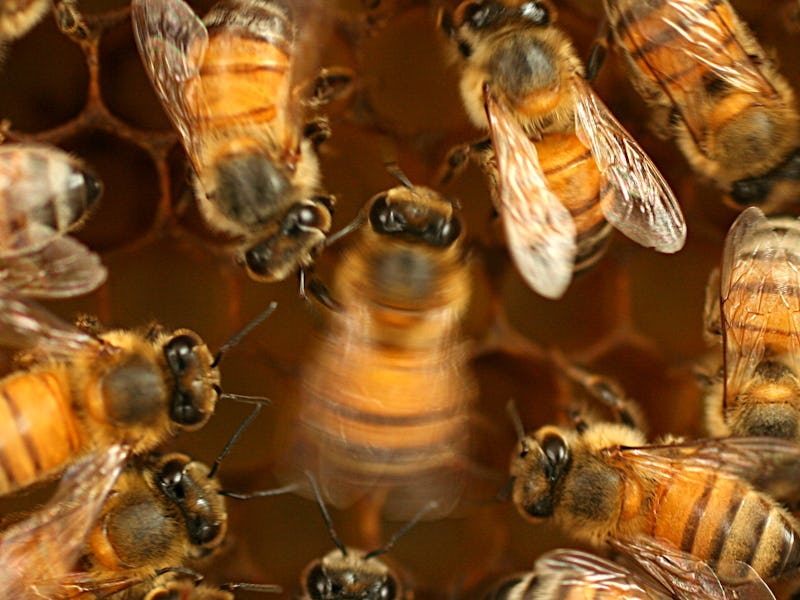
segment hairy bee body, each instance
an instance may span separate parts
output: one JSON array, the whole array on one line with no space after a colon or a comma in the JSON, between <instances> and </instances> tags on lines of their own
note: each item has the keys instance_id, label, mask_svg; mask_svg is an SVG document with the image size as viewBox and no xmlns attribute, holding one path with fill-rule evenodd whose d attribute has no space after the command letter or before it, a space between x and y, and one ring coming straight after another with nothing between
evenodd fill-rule
<instances>
[{"instance_id":1,"label":"hairy bee body","mask_svg":"<svg viewBox=\"0 0 800 600\"><path fill-rule=\"evenodd\" d=\"M598 423L579 433L548 426L525 439L530 451L521 453L512 463L512 475L515 479L513 498L521 514L534 521L549 517L572 536L600 548L609 543L625 543L642 538L658 540L673 549L710 564L741 565L752 569L764 580L773 580L797 573L800 562L800 526L791 514L766 493L756 489L744 478L726 471L733 463L726 465L725 451L739 452L737 445L747 444L748 440L712 440L660 446L644 446L643 436L623 425ZM759 467L751 455L748 475L757 479ZM775 452L782 447L775 441ZM762 445L760 451L770 450Z\"/></svg>"},{"instance_id":2,"label":"hairy bee body","mask_svg":"<svg viewBox=\"0 0 800 600\"><path fill-rule=\"evenodd\" d=\"M685 241L685 224L673 193L651 160L614 117L584 80L585 70L569 37L556 24L556 8L546 0L469 0L460 4L452 14L443 9L439 23L458 48L462 69L460 87L465 109L476 127L489 130L491 147L483 161L493 182L493 201L503 221L508 248L517 268L529 286L546 297L557 298L564 294L574 273L595 264L605 250L612 226L639 244L669 253L679 250Z\"/></svg>"},{"instance_id":3,"label":"hairy bee body","mask_svg":"<svg viewBox=\"0 0 800 600\"><path fill-rule=\"evenodd\" d=\"M49 0L5 0L0 6L0 42L10 41L23 36L29 32L44 16L51 4Z\"/></svg>"},{"instance_id":4,"label":"hairy bee body","mask_svg":"<svg viewBox=\"0 0 800 600\"><path fill-rule=\"evenodd\" d=\"M158 588L152 578L161 570L185 566L189 560L204 558L218 549L223 542L227 529L227 515L224 497L218 494L220 487L218 480L209 476L209 467L181 453L150 455L140 464L129 465L120 476L90 533L81 564L86 573L81 582L88 594L101 590L109 591L116 584L120 590L113 598L143 598L145 591Z\"/></svg>"},{"instance_id":5,"label":"hairy bee body","mask_svg":"<svg viewBox=\"0 0 800 600\"><path fill-rule=\"evenodd\" d=\"M332 289L344 308L334 313L305 370L302 385L303 405L298 416L298 432L314 458L306 458L328 499L339 506L378 489L388 492L386 510L397 515L411 515L430 499L440 499L442 511L451 509L463 486L456 464L468 455L467 407L474 394L473 382L466 371L466 353L458 330L470 296L470 279L453 206L430 190L418 187L394 189L370 201L370 225L363 227L337 269ZM400 216L397 224L380 222L393 210Z\"/></svg>"},{"instance_id":6,"label":"hairy bee body","mask_svg":"<svg viewBox=\"0 0 800 600\"><path fill-rule=\"evenodd\" d=\"M218 369L211 367L212 357L200 338L187 330L179 330L170 335L160 334L152 340L132 331L119 330L103 334L97 339L84 335L85 346L70 353L67 357L42 362L25 371L14 372L0 381L0 432L0 496L53 476L82 454L121 444L137 454L147 451L177 429L196 429L203 425L213 410L217 393L213 388L219 381ZM174 362L177 352L191 373L188 377Z\"/></svg>"},{"instance_id":7,"label":"hairy bee body","mask_svg":"<svg viewBox=\"0 0 800 600\"><path fill-rule=\"evenodd\" d=\"M309 265L331 224L331 206L319 196L319 166L310 140L304 139L298 98L294 86L296 26L288 4L280 0L220 0L201 22L183 0L136 0L133 4L133 20L137 43L146 69L163 106L178 131L196 174L196 196L207 223L212 227L242 238L238 259L253 278L264 281L282 280L298 269Z\"/></svg>"},{"instance_id":8,"label":"hairy bee body","mask_svg":"<svg viewBox=\"0 0 800 600\"><path fill-rule=\"evenodd\" d=\"M617 45L621 50L634 86L655 109L657 128L675 135L678 145L694 169L717 183L739 204L772 203L784 198L788 191L780 190L779 180L796 180L800 124L793 90L772 64L754 37L726 0L672 0L664 2L641 2L637 0L605 0L606 11Z\"/></svg>"}]
</instances>

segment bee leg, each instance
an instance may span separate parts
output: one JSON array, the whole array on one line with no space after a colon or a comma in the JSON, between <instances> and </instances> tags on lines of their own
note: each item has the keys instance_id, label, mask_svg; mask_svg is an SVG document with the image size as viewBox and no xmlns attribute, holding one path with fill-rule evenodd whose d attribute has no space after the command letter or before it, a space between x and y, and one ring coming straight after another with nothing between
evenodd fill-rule
<instances>
[{"instance_id":1,"label":"bee leg","mask_svg":"<svg viewBox=\"0 0 800 600\"><path fill-rule=\"evenodd\" d=\"M355 78L355 74L353 70L346 67L337 66L339 67L322 68L314 81L313 88L310 98L313 106L315 107L348 97L353 92L353 82Z\"/></svg>"},{"instance_id":2,"label":"bee leg","mask_svg":"<svg viewBox=\"0 0 800 600\"><path fill-rule=\"evenodd\" d=\"M468 160L475 154L479 155L482 154L491 148L491 138L484 138L478 141L468 144L464 144L453 147L448 153L445 160L445 164L441 167L437 180L439 185L446 185L450 183L454 177L461 173L465 167Z\"/></svg>"},{"instance_id":3,"label":"bee leg","mask_svg":"<svg viewBox=\"0 0 800 600\"><path fill-rule=\"evenodd\" d=\"M597 374L591 372L570 362L559 352L554 352L553 357L556 364L567 378L581 387L591 396L610 409L618 422L630 428L643 431L646 429L643 416L639 407L631 400L626 397L616 382Z\"/></svg>"},{"instance_id":4,"label":"bee leg","mask_svg":"<svg viewBox=\"0 0 800 600\"><path fill-rule=\"evenodd\" d=\"M605 60L608 50L611 32L607 19L603 18L600 23L598 29L595 39L586 62L586 72L585 79L589 82L594 82Z\"/></svg>"},{"instance_id":5,"label":"bee leg","mask_svg":"<svg viewBox=\"0 0 800 600\"><path fill-rule=\"evenodd\" d=\"M300 269L298 273L299 285L299 295L313 310L314 306L308 294L308 292L319 302L328 309L334 311L343 311L342 305L336 300L332 296L324 283L311 273L307 273L305 269Z\"/></svg>"},{"instance_id":6,"label":"bee leg","mask_svg":"<svg viewBox=\"0 0 800 600\"><path fill-rule=\"evenodd\" d=\"M705 325L704 337L709 341L713 343L719 340L722 333L720 293L720 270L717 268L712 271L706 288L703 315L703 321Z\"/></svg>"},{"instance_id":7,"label":"bee leg","mask_svg":"<svg viewBox=\"0 0 800 600\"><path fill-rule=\"evenodd\" d=\"M318 117L306 123L303 132L303 137L310 141L315 151L331 136L331 128L326 118Z\"/></svg>"},{"instance_id":8,"label":"bee leg","mask_svg":"<svg viewBox=\"0 0 800 600\"><path fill-rule=\"evenodd\" d=\"M90 36L90 31L77 8L75 0L61 0L54 3L53 8L54 17L57 25L61 32L69 37L80 40L87 40Z\"/></svg>"}]
</instances>

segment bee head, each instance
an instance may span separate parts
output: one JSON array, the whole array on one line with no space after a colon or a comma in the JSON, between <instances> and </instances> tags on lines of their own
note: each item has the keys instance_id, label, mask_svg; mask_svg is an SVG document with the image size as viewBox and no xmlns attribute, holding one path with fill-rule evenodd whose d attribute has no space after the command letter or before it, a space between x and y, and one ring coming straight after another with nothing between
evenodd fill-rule
<instances>
[{"instance_id":1,"label":"bee head","mask_svg":"<svg viewBox=\"0 0 800 600\"><path fill-rule=\"evenodd\" d=\"M308 265L324 242L331 225L331 208L322 201L310 200L295 204L288 209L281 221L277 231L248 248L239 260L246 269L251 278L257 281L269 282L282 280L300 268Z\"/></svg>"},{"instance_id":2,"label":"bee head","mask_svg":"<svg viewBox=\"0 0 800 600\"><path fill-rule=\"evenodd\" d=\"M461 221L454 213L452 205L444 201L434 192L425 188L417 187L412 188L398 187L375 196L370 202L368 212L369 220L372 230L381 235L400 237L413 243L421 243L434 247L443 248L451 246L461 235Z\"/></svg>"},{"instance_id":3,"label":"bee head","mask_svg":"<svg viewBox=\"0 0 800 600\"><path fill-rule=\"evenodd\" d=\"M200 558L209 554L221 546L227 530L227 515L223 496L218 494L219 485L216 479L208 477L209 469L203 464L192 460L187 456L176 452L163 457L154 465L155 483L166 499L176 507L184 520L186 535L191 545L190 552L193 558Z\"/></svg>"},{"instance_id":4,"label":"bee head","mask_svg":"<svg viewBox=\"0 0 800 600\"><path fill-rule=\"evenodd\" d=\"M366 558L362 552L350 548L345 555L338 549L331 552L320 560L313 561L305 570L302 579L304 597L314 600L393 600L404 597L399 580L385 563L375 558Z\"/></svg>"},{"instance_id":5,"label":"bee head","mask_svg":"<svg viewBox=\"0 0 800 600\"><path fill-rule=\"evenodd\" d=\"M171 335L163 345L162 349L167 368L172 378L173 384L169 409L170 418L180 429L192 431L198 429L204 425L213 413L218 395L219 371L214 365L214 358L201 338L194 332L187 330L178 330Z\"/></svg>"},{"instance_id":6,"label":"bee head","mask_svg":"<svg viewBox=\"0 0 800 600\"><path fill-rule=\"evenodd\" d=\"M511 474L513 478L512 499L515 505L523 516L530 520L538 520L552 516L555 504L555 489L569 469L571 457L568 441L556 427L545 427L532 436L525 437L511 463Z\"/></svg>"}]
</instances>

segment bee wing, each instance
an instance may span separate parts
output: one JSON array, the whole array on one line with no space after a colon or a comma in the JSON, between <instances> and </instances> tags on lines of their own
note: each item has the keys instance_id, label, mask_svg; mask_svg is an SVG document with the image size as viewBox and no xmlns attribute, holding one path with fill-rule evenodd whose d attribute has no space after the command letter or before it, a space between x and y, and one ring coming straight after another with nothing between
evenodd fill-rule
<instances>
[{"instance_id":1,"label":"bee wing","mask_svg":"<svg viewBox=\"0 0 800 600\"><path fill-rule=\"evenodd\" d=\"M107 277L107 271L100 261L100 257L74 238L66 236L55 239L38 251L10 259L0 258L0 281L5 288L26 296L41 298L63 298L76 296L90 292L103 284Z\"/></svg>"},{"instance_id":2,"label":"bee wing","mask_svg":"<svg viewBox=\"0 0 800 600\"><path fill-rule=\"evenodd\" d=\"M492 142L497 163L498 211L502 217L510 253L518 270L530 287L543 296L555 299L561 297L571 281L576 253L576 229L571 214L549 187L538 160L536 148L517 124L512 114L493 95L487 86L485 93L485 104Z\"/></svg>"},{"instance_id":3,"label":"bee wing","mask_svg":"<svg viewBox=\"0 0 800 600\"><path fill-rule=\"evenodd\" d=\"M99 349L102 345L101 341L80 331L77 327L67 323L32 301L21 297L8 290L0 288L0 344L13 348L39 351L51 356L69 358L72 353L87 348Z\"/></svg>"},{"instance_id":4,"label":"bee wing","mask_svg":"<svg viewBox=\"0 0 800 600\"><path fill-rule=\"evenodd\" d=\"M113 598L132 587L147 581L151 578L150 574L139 568L125 569L99 574L87 572L74 572L37 585L36 590L40 593L42 598L57 598L65 600L75 598Z\"/></svg>"},{"instance_id":5,"label":"bee wing","mask_svg":"<svg viewBox=\"0 0 800 600\"><path fill-rule=\"evenodd\" d=\"M739 561L727 561L712 568L709 564L688 553L678 550L665 541L647 536L638 536L634 538L621 538L609 540L611 545L627 555L649 575L670 592L669 597L678 600L729 600L735 598L747 598L753 600L774 600L775 598L768 586L753 568Z\"/></svg>"},{"instance_id":6,"label":"bee wing","mask_svg":"<svg viewBox=\"0 0 800 600\"><path fill-rule=\"evenodd\" d=\"M646 247L652 247L660 252L675 253L683 247L686 237L686 225L679 205L670 187L646 153L616 119L587 83L581 77L574 77L572 81L576 102L575 121L577 137L589 148L602 175L614 189L613 200L603 204L604 215L613 226L635 242Z\"/></svg>"},{"instance_id":7,"label":"bee wing","mask_svg":"<svg viewBox=\"0 0 800 600\"><path fill-rule=\"evenodd\" d=\"M800 257L781 238L759 208L751 207L741 213L729 230L725 243L720 280L720 306L725 367L726 397L749 379L768 352L767 340L774 351L792 357L797 362L800 351Z\"/></svg>"},{"instance_id":8,"label":"bee wing","mask_svg":"<svg viewBox=\"0 0 800 600\"><path fill-rule=\"evenodd\" d=\"M796 490L800 483L800 443L773 437L732 437L726 438L699 440L684 443L646 446L638 448L609 449L605 451L612 461L626 461L643 470L649 476L669 479L676 476L676 465L690 477L712 473L718 476L744 479L759 488L782 488L787 495L790 488Z\"/></svg>"},{"instance_id":9,"label":"bee wing","mask_svg":"<svg viewBox=\"0 0 800 600\"><path fill-rule=\"evenodd\" d=\"M194 116L203 102L201 85L191 86L192 98L187 96L188 82L198 77L208 45L208 34L205 26L190 7L181 0L133 0L131 4L131 15L136 43L146 71L164 109L176 129L196 171L201 170L197 162L202 152L202 124Z\"/></svg>"},{"instance_id":10,"label":"bee wing","mask_svg":"<svg viewBox=\"0 0 800 600\"><path fill-rule=\"evenodd\" d=\"M68 574L74 567L83 550L84 544L122 468L128 453L125 447L116 445L101 453L93 453L79 460L65 472L54 496L45 507L23 521L13 525L4 531L0 537L0 579L3 583L3 591L8 598L52 598L56 596L38 587L38 583L56 580Z\"/></svg>"},{"instance_id":11,"label":"bee wing","mask_svg":"<svg viewBox=\"0 0 800 600\"><path fill-rule=\"evenodd\" d=\"M668 600L670 596L656 588L651 587L640 577L618 564L586 552L569 549L558 549L542 555L535 563L535 575L541 579L542 588L553 592L555 597L574 597L567 592L580 590L583 586L587 592L591 589L592 597L604 597L605 593L610 597L627 598L631 600ZM557 579L559 587L565 592L557 595L546 582L551 577Z\"/></svg>"}]
</instances>

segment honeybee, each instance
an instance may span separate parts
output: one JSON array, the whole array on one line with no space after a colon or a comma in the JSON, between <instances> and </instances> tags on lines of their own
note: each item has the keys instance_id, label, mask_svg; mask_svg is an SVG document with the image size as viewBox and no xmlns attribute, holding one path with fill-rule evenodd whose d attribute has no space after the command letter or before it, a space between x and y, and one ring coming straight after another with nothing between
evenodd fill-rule
<instances>
[{"instance_id":1,"label":"honeybee","mask_svg":"<svg viewBox=\"0 0 800 600\"><path fill-rule=\"evenodd\" d=\"M794 482L800 469L800 445L775 438L731 438L647 445L642 431L628 424L577 419L575 430L548 425L523 438L511 463L512 498L520 514L533 522L549 519L578 539L601 549L608 544L635 549L642 539L650 538L713 566L733 570L733 577L747 576L751 567L760 578L769 581L795 574L800 566L800 523L768 494L755 487L787 475Z\"/></svg>"},{"instance_id":2,"label":"honeybee","mask_svg":"<svg viewBox=\"0 0 800 600\"><path fill-rule=\"evenodd\" d=\"M670 0L663 2L642 2L638 0L603 0L608 20L634 86L654 110L657 128L672 134L693 169L714 181L739 207L749 204L778 205L787 200L793 201L800 190L800 121L793 91L729 3L724 0Z\"/></svg>"},{"instance_id":3,"label":"honeybee","mask_svg":"<svg viewBox=\"0 0 800 600\"><path fill-rule=\"evenodd\" d=\"M605 599L634 600L707 599L759 598L775 600L765 582L753 573L752 584L746 588L739 586L736 591L739 595L730 594L734 589L723 584L713 570L706 563L654 541L648 543L648 559L659 557L649 563L653 576L580 550L560 549L548 552L536 560L533 571L507 578L485 596L486 600L548 600L554 598L581 600Z\"/></svg>"},{"instance_id":4,"label":"honeybee","mask_svg":"<svg viewBox=\"0 0 800 600\"><path fill-rule=\"evenodd\" d=\"M61 597L89 598L102 591L103 597L126 598L142 598L147 591L154 588L153 579L159 573L185 565L188 561L207 557L222 545L227 529L227 515L224 497L219 494L220 484L211 474L209 467L180 452L163 455L150 455L138 463L128 465L117 481L91 530L80 563L82 570L60 579Z\"/></svg>"},{"instance_id":5,"label":"honeybee","mask_svg":"<svg viewBox=\"0 0 800 600\"><path fill-rule=\"evenodd\" d=\"M28 296L50 298L74 296L92 291L105 281L107 273L98 256L76 240L65 235L83 224L102 196L102 183L82 162L57 148L39 144L11 144L0 146L0 269L0 285Z\"/></svg>"},{"instance_id":6,"label":"honeybee","mask_svg":"<svg viewBox=\"0 0 800 600\"><path fill-rule=\"evenodd\" d=\"M687 229L673 193L651 160L618 122L584 80L584 68L569 38L555 25L555 9L547 2L512 0L464 1L453 14L442 12L441 26L457 45L462 60L461 95L469 117L477 127L489 130L493 154L483 160L495 185L494 200L503 222L509 251L521 275L531 288L547 298L559 298L569 285L573 272L586 269L599 259L605 247L612 225L637 243L669 254L678 251L684 244Z\"/></svg>"},{"instance_id":7,"label":"honeybee","mask_svg":"<svg viewBox=\"0 0 800 600\"><path fill-rule=\"evenodd\" d=\"M723 253L721 274L717 269L712 275L708 284L705 320L708 336L718 342L722 350L709 365L708 384L704 392L706 425L712 436L762 435L800 441L800 339L795 318L800 306L798 295L800 258L800 222L794 217L765 217L759 208L751 207L741 213L728 232Z\"/></svg>"},{"instance_id":8,"label":"honeybee","mask_svg":"<svg viewBox=\"0 0 800 600\"><path fill-rule=\"evenodd\" d=\"M145 334L130 330L115 330L102 333L81 330L65 323L32 302L0 290L0 343L30 351L32 366L12 373L0 380L0 496L53 476L85 453L101 453L119 443L127 452L117 453L121 461L126 453L139 455L147 452L174 432L197 430L208 421L221 394L218 361L197 334L184 328L168 332L156 325Z\"/></svg>"},{"instance_id":9,"label":"honeybee","mask_svg":"<svg viewBox=\"0 0 800 600\"><path fill-rule=\"evenodd\" d=\"M243 238L237 258L252 278L261 281L277 281L310 264L331 226L332 199L319 193L319 165L310 140L303 138L294 79L297 30L289 6L280 0L221 0L201 21L183 0L133 0L132 11L134 34L145 68L165 111L176 128L195 173L195 189L201 211L211 227ZM321 4L312 10L323 10Z\"/></svg>"},{"instance_id":10,"label":"honeybee","mask_svg":"<svg viewBox=\"0 0 800 600\"><path fill-rule=\"evenodd\" d=\"M0 535L0 580L2 584L0 595L4 600L53 597L59 592L61 579L72 571L80 556L87 538L120 471L126 451L121 446L114 446L104 453L85 456L68 468L60 481L56 493L46 506L26 519L7 528Z\"/></svg>"},{"instance_id":11,"label":"honeybee","mask_svg":"<svg viewBox=\"0 0 800 600\"><path fill-rule=\"evenodd\" d=\"M433 498L439 502L439 516L452 509L463 489L462 466L469 447L468 408L475 396L475 385L466 367L467 355L460 336L460 323L470 300L470 273L463 243L464 235L456 207L431 189L408 184L373 196L362 212L365 218L333 277L333 296L341 302L340 310L331 312L325 329L305 367L302 379L301 402L286 457L288 478L296 482L298 472L311 471L319 481L324 497L339 508L361 499L382 499L384 512L402 520Z\"/></svg>"}]
</instances>

